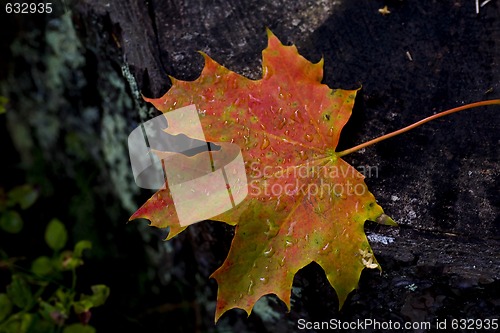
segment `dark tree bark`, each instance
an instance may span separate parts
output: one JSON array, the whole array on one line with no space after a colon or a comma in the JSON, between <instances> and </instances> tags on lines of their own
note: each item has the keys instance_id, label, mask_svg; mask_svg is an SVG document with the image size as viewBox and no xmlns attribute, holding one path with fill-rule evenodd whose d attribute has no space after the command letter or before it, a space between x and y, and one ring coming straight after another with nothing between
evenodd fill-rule
<instances>
[{"instance_id":1,"label":"dark tree bark","mask_svg":"<svg viewBox=\"0 0 500 333\"><path fill-rule=\"evenodd\" d=\"M43 163L47 181L54 190L61 189L60 179L77 179L79 174L89 175L81 166L90 166L95 177L88 188L96 194L87 199L107 212L106 219L117 222L99 231L103 233L136 226L119 224L151 194L137 190L130 173L126 144L127 136L140 122L158 114L139 96L160 97L171 87L167 74L186 81L198 77L204 60L196 51L200 50L233 71L257 80L261 75L261 51L266 45L265 27L269 27L284 43L296 43L300 53L313 62L325 57L325 83L331 87L349 89L362 86L351 120L343 131L339 151L407 125L439 111L478 100L500 98L500 4L493 1L482 6L478 15L473 1L267 1L191 0L187 1L131 0L113 1L79 0L51 15L31 20L25 17L8 17L19 33L5 33L4 46L10 49L2 72L1 93L9 98L8 126L21 160L31 174ZM294 282L291 313L274 295L263 298L248 319L241 310L229 311L215 327L213 323L217 286L208 276L222 263L230 245L232 228L213 222L198 223L168 243L160 242L162 235L150 229L140 229L149 255L148 276L130 290L117 284L113 310L104 309L96 321L101 327L130 328L151 332L190 331L298 332L297 319L312 321L375 319L379 321L415 322L462 318L493 318L500 313L499 202L499 107L489 107L453 115L345 158L352 166L371 166L372 174L365 180L382 207L400 224L400 228L382 227L368 222L365 229L384 272L364 271L359 289L351 294L340 312L335 294L319 265L313 264L298 272ZM128 244L122 238L112 249L120 253ZM85 220L77 221L77 230L90 228ZM391 14L383 15L377 10L387 4ZM142 241L135 239L133 250L143 248ZM86 217L97 213L89 207ZM142 296L130 294L142 291Z\"/></svg>"}]
</instances>

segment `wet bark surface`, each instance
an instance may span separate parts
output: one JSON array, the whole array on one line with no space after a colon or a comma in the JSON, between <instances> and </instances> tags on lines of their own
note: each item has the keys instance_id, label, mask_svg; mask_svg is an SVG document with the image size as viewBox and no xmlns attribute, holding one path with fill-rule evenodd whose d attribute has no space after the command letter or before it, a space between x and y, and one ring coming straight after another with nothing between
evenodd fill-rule
<instances>
[{"instance_id":1,"label":"wet bark surface","mask_svg":"<svg viewBox=\"0 0 500 333\"><path fill-rule=\"evenodd\" d=\"M139 92L149 97L160 97L171 86L167 74L186 81L198 77L204 63L198 49L233 71L257 80L261 75L261 51L266 45L265 27L269 27L285 44L295 43L303 56L316 63L323 56L325 64L324 82L333 88L353 89L362 86L352 117L342 134L338 151L400 128L439 111L478 100L500 98L500 4L493 1L481 7L478 15L473 1L233 1L225 0L203 1L106 1L78 0L65 9L76 36L66 42L76 44L73 59L60 62L61 71L49 72L52 56L59 59L69 52L57 48L50 31L66 32L60 28L64 7L52 16L29 21L23 17L9 17L18 32L7 33L3 43L9 51L2 73L2 94L9 96L10 103L7 123L20 159L30 172L39 167L30 156L38 150L53 189L66 189L81 197L82 187L62 185L62 179L74 179L92 169L95 176L86 190L99 193L86 199L97 202L86 214L91 217L106 211L108 227L98 226L98 232L113 234L114 245L108 248L102 236L95 237L103 254L89 265L113 288L109 307L99 309L94 318L96 327L152 332L232 331L251 332L298 332L298 320L315 321L371 319L387 322L418 322L466 318L481 319L498 317L500 312L499 201L499 107L469 110L434 122L345 158L352 166L372 170L365 181L383 209L400 224L399 228L383 227L367 222L365 229L384 272L364 271L359 286L339 312L336 296L319 265L313 264L298 272L294 282L291 313L274 295L261 299L248 319L241 309L227 312L216 327L213 323L217 285L208 276L221 265L230 246L233 229L212 221L196 224L167 244L160 241L164 233L123 224L131 210L138 207L151 193L138 192L127 172L128 164L126 137L142 121L157 114L141 101ZM14 136L20 130L30 131L31 145ZM76 151L64 140L70 133L81 144ZM106 259L110 252L127 254L110 264ZM149 272L139 279L129 277L138 268ZM54 127L50 133L37 129L40 123ZM59 84L40 84L56 75ZM387 5L391 14L382 15L378 10ZM122 239L139 232L144 238ZM39 95L50 97L45 105ZM88 229L83 220L76 225ZM38 114L47 107L46 117ZM111 151L109 145L123 148Z\"/></svg>"}]
</instances>

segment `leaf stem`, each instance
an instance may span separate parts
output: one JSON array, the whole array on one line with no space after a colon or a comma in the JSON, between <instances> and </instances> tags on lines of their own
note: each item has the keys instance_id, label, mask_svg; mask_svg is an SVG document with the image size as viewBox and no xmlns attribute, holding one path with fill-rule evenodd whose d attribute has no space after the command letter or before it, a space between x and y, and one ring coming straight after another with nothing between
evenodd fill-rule
<instances>
[{"instance_id":1,"label":"leaf stem","mask_svg":"<svg viewBox=\"0 0 500 333\"><path fill-rule=\"evenodd\" d=\"M468 104L441 112L423 119L413 124L398 130L381 136L351 148L336 153L337 156L340 157L347 155L372 145L403 133L408 131L430 121L453 113L468 109L482 106L493 105L500 105L500 99L496 99L492 100L481 101L477 102Z\"/></svg>"}]
</instances>

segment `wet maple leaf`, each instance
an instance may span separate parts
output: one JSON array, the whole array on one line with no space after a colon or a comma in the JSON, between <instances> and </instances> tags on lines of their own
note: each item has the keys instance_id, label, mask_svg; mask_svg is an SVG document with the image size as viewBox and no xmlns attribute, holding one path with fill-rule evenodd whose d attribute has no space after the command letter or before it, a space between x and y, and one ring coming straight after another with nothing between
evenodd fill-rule
<instances>
[{"instance_id":1,"label":"wet maple leaf","mask_svg":"<svg viewBox=\"0 0 500 333\"><path fill-rule=\"evenodd\" d=\"M190 82L172 79L172 88L161 98L147 100L164 113L193 104L197 106L207 141L219 143L234 143L241 147L249 183L249 193L245 200L233 209L211 219L237 226L228 256L221 267L212 274L219 286L215 319L231 308L242 308L249 314L259 298L267 294L276 294L290 310L291 289L294 276L298 270L314 261L324 269L327 279L336 291L341 307L350 292L356 287L363 268L379 268L364 232L364 224L367 219L386 224L395 224L383 211L363 181L364 176L337 155L335 150L343 127L350 117L357 90L333 90L321 83L323 75L323 60L314 64L299 55L295 46L285 46L268 30L268 46L263 52L263 79L254 81L239 75L220 65L204 54L205 66L199 78ZM147 201L130 219L145 218L151 220L151 225L162 228L171 227L167 240L186 229L179 223L168 185Z\"/></svg>"}]
</instances>

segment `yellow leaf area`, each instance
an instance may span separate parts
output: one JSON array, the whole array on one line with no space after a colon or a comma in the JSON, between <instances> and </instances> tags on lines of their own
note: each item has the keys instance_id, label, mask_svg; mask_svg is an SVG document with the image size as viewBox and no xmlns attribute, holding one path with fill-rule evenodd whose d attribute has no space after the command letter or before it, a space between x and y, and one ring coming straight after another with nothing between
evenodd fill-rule
<instances>
[{"instance_id":1,"label":"yellow leaf area","mask_svg":"<svg viewBox=\"0 0 500 333\"><path fill-rule=\"evenodd\" d=\"M232 308L241 308L249 314L260 297L267 294L276 294L290 310L291 289L294 276L298 270L314 261L324 269L327 279L336 291L341 307L350 292L356 288L363 268L379 268L364 232L364 224L367 219L386 224L393 224L368 190L363 177L357 170L336 155L335 151L341 130L350 117L357 90L333 90L321 83L323 75L323 61L314 64L299 55L295 46L285 46L268 30L268 46L263 52L263 78L255 81L236 74L205 55L205 66L199 78L190 82L172 79L172 88L160 99L146 99L164 113L192 104L196 104L207 141L219 143L233 143L241 148L248 179L248 196L237 207L211 219L237 226L228 256L221 267L212 274L219 286L215 319L218 320L223 313ZM155 227L170 227L169 239L185 229L179 223L167 184L166 188L157 192L130 219L147 218ZM175 124L169 124L169 133L176 133Z\"/></svg>"}]
</instances>

